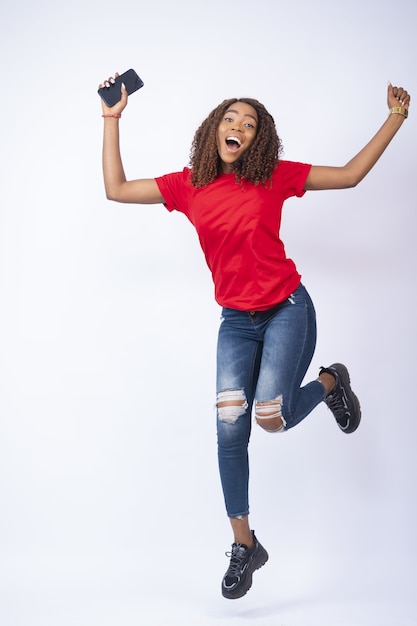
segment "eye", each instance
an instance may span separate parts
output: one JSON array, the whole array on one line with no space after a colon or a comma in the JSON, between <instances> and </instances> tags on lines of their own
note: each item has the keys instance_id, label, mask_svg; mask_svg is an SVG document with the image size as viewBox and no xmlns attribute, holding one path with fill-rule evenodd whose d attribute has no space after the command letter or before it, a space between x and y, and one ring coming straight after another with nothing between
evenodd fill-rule
<instances>
[{"instance_id":1,"label":"eye","mask_svg":"<svg viewBox=\"0 0 417 626\"><path fill-rule=\"evenodd\" d=\"M246 127L251 129L255 129L255 126L252 124L248 122L245 125Z\"/></svg>"},{"instance_id":2,"label":"eye","mask_svg":"<svg viewBox=\"0 0 417 626\"><path fill-rule=\"evenodd\" d=\"M226 117L223 119L227 122L233 122L233 119L230 117Z\"/></svg>"}]
</instances>

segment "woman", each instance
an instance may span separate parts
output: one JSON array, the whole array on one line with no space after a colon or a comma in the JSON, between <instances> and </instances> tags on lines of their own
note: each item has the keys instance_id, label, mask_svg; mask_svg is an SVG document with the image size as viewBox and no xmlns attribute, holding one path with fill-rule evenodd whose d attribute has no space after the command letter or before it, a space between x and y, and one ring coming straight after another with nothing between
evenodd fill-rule
<instances>
[{"instance_id":1,"label":"woman","mask_svg":"<svg viewBox=\"0 0 417 626\"><path fill-rule=\"evenodd\" d=\"M301 196L308 190L343 189L356 186L376 163L408 115L410 97L406 90L389 85L387 100L390 114L372 140L343 167L314 166L279 159L281 144L272 117L261 103L250 98L226 100L213 110L197 131L191 148L190 169L153 179L126 180L119 148L119 120L127 102L127 92L123 87L121 100L111 109L102 101L104 123L103 170L107 198L119 202L144 204L163 203L168 209L183 212L194 225L214 281L216 300L222 308L222 319L219 331L217 355L217 422L219 467L226 508L234 536L229 567L222 581L222 595L230 599L242 597L251 588L253 572L266 564L268 554L249 527L248 481L249 473L248 450L253 406L256 422L268 432L283 432L297 425L323 400L329 407L343 433L353 433L361 420L360 402L352 391L347 367L339 363L321 369L317 379L301 387L315 349L316 327L314 307L292 260L287 258L279 234L282 206L287 197ZM114 79L110 78L99 86L109 88Z\"/></svg>"}]
</instances>

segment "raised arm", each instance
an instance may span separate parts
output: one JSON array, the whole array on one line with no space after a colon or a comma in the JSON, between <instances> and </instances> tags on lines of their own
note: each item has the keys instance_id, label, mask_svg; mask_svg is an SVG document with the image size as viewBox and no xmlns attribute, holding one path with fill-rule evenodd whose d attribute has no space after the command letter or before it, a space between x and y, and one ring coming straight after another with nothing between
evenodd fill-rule
<instances>
[{"instance_id":1,"label":"raised arm","mask_svg":"<svg viewBox=\"0 0 417 626\"><path fill-rule=\"evenodd\" d=\"M127 105L128 99L126 91L122 85L122 99L112 107L108 107L102 99L102 106L104 126L102 161L104 181L107 199L125 203L152 204L163 203L164 200L154 179L142 179L127 181L122 162L120 150L119 131L119 120L123 111ZM110 78L99 87L107 86L114 80Z\"/></svg>"},{"instance_id":2,"label":"raised arm","mask_svg":"<svg viewBox=\"0 0 417 626\"><path fill-rule=\"evenodd\" d=\"M390 112L388 117L376 134L364 148L344 166L340 167L312 166L304 188L308 190L339 189L354 187L367 175L383 153L407 117L410 100L410 96L405 89L394 87L389 83L387 101Z\"/></svg>"}]
</instances>

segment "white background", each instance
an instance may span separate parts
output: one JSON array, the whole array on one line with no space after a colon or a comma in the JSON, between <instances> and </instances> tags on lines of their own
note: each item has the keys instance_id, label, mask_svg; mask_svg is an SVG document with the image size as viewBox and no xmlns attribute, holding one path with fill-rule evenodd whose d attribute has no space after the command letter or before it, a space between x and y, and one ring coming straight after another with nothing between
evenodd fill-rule
<instances>
[{"instance_id":1,"label":"white background","mask_svg":"<svg viewBox=\"0 0 417 626\"><path fill-rule=\"evenodd\" d=\"M411 626L416 620L416 409L414 397L416 345L415 159L416 126L414 109L380 162L359 187L347 191L312 193L286 203L282 236L313 297L318 313L319 341L309 377L334 360L346 361L362 405L363 423L353 436L342 435L324 404L289 434L274 438L255 428L251 443L251 523L270 554L270 562L255 575L253 588L243 600L228 602L220 596L220 582L227 565L231 539L217 472L214 410L215 344L220 313L195 233L184 217L159 207L120 206L105 200L100 165L102 124L97 85L111 74L135 67L146 86L132 97L121 121L123 157L128 178L153 177L186 166L194 131L207 114L226 97L252 96L262 101L274 116L288 159L331 165L345 164L371 137L386 117L386 88L388 79L415 94L417 4L411 0L395 5L391 0L302 0L292 3L275 0L193 0L32 2L4 0L0 9L2 75L1 79L0 348L0 623L5 626L219 626L224 624L287 626Z\"/></svg>"}]
</instances>

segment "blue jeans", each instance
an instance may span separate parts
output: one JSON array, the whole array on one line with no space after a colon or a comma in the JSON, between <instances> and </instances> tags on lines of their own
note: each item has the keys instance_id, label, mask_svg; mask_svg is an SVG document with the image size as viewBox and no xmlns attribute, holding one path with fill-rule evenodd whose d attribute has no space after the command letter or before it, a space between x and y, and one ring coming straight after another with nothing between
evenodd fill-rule
<instances>
[{"instance_id":1,"label":"blue jeans","mask_svg":"<svg viewBox=\"0 0 417 626\"><path fill-rule=\"evenodd\" d=\"M230 518L240 518L249 514L248 482L249 477L248 445L251 431L253 403L270 402L280 398L282 420L285 431L296 426L325 398L326 393L323 385L317 380L300 387L312 359L316 342L316 318L313 304L305 287L301 285L288 299L268 311L248 312L223 308L217 348L217 425L219 469L227 513Z\"/></svg>"}]
</instances>

